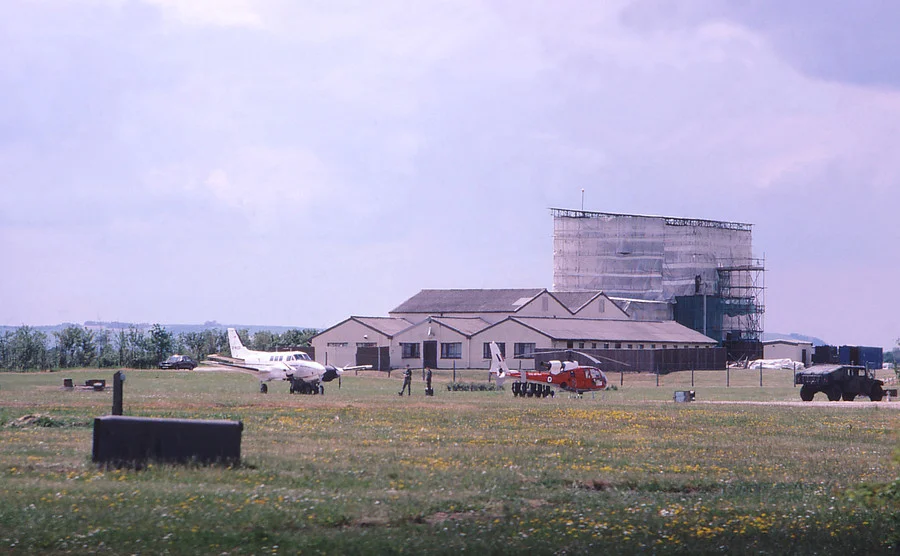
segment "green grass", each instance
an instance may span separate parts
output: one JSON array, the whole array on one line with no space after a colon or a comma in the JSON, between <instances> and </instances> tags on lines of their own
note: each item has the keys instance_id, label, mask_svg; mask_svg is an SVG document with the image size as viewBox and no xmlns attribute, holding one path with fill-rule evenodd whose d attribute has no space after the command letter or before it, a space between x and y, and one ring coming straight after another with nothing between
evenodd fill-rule
<instances>
[{"instance_id":1,"label":"green grass","mask_svg":"<svg viewBox=\"0 0 900 556\"><path fill-rule=\"evenodd\" d=\"M0 552L25 553L317 554L450 553L506 554L683 553L748 553L891 554L898 548L898 500L867 497L864 485L891 482L899 473L891 454L897 442L900 403L840 402L829 404L712 404L705 401L799 401L790 372L764 371L762 389L757 371L732 371L726 388L724 372L695 372L696 404L674 404L672 391L691 388L691 374L654 375L609 376L618 389L590 396L519 400L509 392L447 392L450 372L435 373L435 398L425 398L421 379L414 374L413 397L398 397L402 375L365 372L326 386L326 396L289 396L286 384L271 383L269 395L259 395L254 377L236 373L127 371L125 415L243 420L242 464L236 468L153 465L141 471L100 469L90 462L93 417L110 413L111 392L62 391L62 379L112 378L112 371L86 370L35 374L0 374ZM485 381L486 371L460 371L457 382ZM17 419L28 414L44 415L37 422L16 427Z\"/></svg>"}]
</instances>

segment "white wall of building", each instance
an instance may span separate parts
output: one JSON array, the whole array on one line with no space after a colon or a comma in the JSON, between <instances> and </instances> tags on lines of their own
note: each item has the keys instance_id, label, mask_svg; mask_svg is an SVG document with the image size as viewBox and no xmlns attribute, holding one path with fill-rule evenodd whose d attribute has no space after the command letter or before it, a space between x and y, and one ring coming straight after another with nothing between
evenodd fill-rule
<instances>
[{"instance_id":1,"label":"white wall of building","mask_svg":"<svg viewBox=\"0 0 900 556\"><path fill-rule=\"evenodd\" d=\"M763 359L789 359L803 363L807 366L811 365L811 361L813 350L813 344L801 342L785 342L774 341L770 342L765 342L763 346Z\"/></svg>"},{"instance_id":2,"label":"white wall of building","mask_svg":"<svg viewBox=\"0 0 900 556\"><path fill-rule=\"evenodd\" d=\"M515 343L534 343L536 348L552 348L552 340L545 335L515 321L507 320L491 327L472 336L471 347L471 359L476 368L489 368L491 361L483 357L484 344L492 341L505 344L507 365L512 369L534 370L534 358L515 358Z\"/></svg>"},{"instance_id":3,"label":"white wall of building","mask_svg":"<svg viewBox=\"0 0 900 556\"><path fill-rule=\"evenodd\" d=\"M352 319L348 319L343 322L313 338L312 342L316 355L316 360L321 363L326 363L338 366L356 365L356 350L360 345L391 346L391 340L385 335ZM392 348L391 353L391 361L394 362L394 353Z\"/></svg>"},{"instance_id":4,"label":"white wall of building","mask_svg":"<svg viewBox=\"0 0 900 556\"><path fill-rule=\"evenodd\" d=\"M393 341L391 355L391 362L393 366L402 367L409 365L414 368L421 368L424 363L424 342L433 341L437 343L437 369L448 369L453 368L455 362L457 369L470 368L471 361L468 355L468 340L465 335L437 321L431 321L427 320L404 331L396 336ZM400 343L419 343L420 358L415 359L403 359ZM460 358L441 358L441 344L452 344L460 342Z\"/></svg>"}]
</instances>

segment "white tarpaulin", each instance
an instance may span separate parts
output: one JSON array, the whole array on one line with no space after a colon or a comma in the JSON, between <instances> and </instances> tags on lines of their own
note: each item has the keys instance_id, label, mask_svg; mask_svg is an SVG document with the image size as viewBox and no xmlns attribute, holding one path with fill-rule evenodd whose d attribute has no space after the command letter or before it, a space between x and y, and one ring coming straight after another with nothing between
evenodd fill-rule
<instances>
[{"instance_id":1,"label":"white tarpaulin","mask_svg":"<svg viewBox=\"0 0 900 556\"><path fill-rule=\"evenodd\" d=\"M805 368L805 365L801 362L794 361L788 358L782 359L760 359L752 361L748 364L748 369L776 369L801 370Z\"/></svg>"}]
</instances>

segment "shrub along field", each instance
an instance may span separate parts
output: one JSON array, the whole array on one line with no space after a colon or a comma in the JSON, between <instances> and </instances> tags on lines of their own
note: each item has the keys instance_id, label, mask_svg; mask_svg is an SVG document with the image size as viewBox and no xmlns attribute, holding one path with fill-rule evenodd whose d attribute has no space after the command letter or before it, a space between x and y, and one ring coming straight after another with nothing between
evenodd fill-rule
<instances>
[{"instance_id":1,"label":"shrub along field","mask_svg":"<svg viewBox=\"0 0 900 556\"><path fill-rule=\"evenodd\" d=\"M0 374L0 553L224 554L300 553L311 554L459 553L495 554L678 553L746 553L893 554L897 550L900 509L895 450L900 402L780 403L800 401L789 371L765 371L762 388L755 370L725 372L696 372L697 403L672 403L672 391L691 388L690 372L661 376L630 374L609 377L617 390L577 398L565 394L543 399L516 398L508 391L448 391L449 373L435 372L435 396L426 398L420 377L414 374L413 396L398 397L402 375L364 372L327 385L325 396L289 395L287 383L272 383L267 395L259 394L255 378L232 372L127 371L124 409L131 416L234 419L243 421L242 464L233 468L152 465L142 471L101 469L91 463L92 418L111 412L111 392L62 391L62 379L112 378L112 371L83 370L60 373ZM487 382L486 371L458 372L457 383ZM754 403L704 403L744 400Z\"/></svg>"}]
</instances>

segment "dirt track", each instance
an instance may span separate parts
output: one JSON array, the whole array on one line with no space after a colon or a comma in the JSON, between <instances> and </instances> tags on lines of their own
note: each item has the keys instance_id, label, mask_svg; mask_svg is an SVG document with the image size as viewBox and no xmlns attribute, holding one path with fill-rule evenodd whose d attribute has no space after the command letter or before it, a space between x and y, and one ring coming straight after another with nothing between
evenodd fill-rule
<instances>
[{"instance_id":1,"label":"dirt track","mask_svg":"<svg viewBox=\"0 0 900 556\"><path fill-rule=\"evenodd\" d=\"M891 409L900 410L900 400L873 402L867 399L850 402L838 401L840 402L818 401L805 402L800 400L794 401L695 401L690 403L705 404L713 404L720 405L724 404L739 405L778 406L803 407L820 407L857 409L868 408Z\"/></svg>"}]
</instances>

